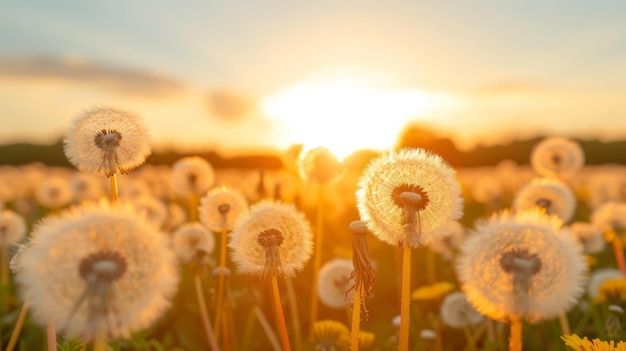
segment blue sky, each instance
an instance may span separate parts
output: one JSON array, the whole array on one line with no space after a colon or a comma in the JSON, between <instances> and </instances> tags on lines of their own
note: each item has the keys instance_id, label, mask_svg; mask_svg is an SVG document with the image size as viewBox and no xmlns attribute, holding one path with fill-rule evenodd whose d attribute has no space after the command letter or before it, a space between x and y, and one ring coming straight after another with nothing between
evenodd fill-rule
<instances>
[{"instance_id":1,"label":"blue sky","mask_svg":"<svg viewBox=\"0 0 626 351\"><path fill-rule=\"evenodd\" d=\"M305 82L315 81L320 86L347 72L381 91L417 90L430 94L446 93L455 103L413 118L456 135L461 143L494 142L538 132L578 136L622 137L626 124L626 25L626 3L618 1L510 1L438 2L396 1L327 1L305 2L283 1L188 1L183 3L167 1L1 1L0 8L0 141L32 140L46 142L61 136L70 120L80 112L97 104L116 105L144 116L156 144L212 145L227 148L270 145L281 147L293 141L278 121L259 109L260 102ZM380 124L386 117L367 116L367 120L345 115L360 124ZM296 112L284 118L306 118ZM287 125L296 128L299 121ZM312 104L325 102L313 99Z\"/></svg>"}]
</instances>

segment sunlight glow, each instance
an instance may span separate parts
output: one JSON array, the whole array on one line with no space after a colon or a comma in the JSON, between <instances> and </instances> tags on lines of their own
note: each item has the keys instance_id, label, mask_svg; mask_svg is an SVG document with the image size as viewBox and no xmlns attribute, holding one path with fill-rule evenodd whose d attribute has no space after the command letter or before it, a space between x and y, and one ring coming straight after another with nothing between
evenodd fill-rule
<instances>
[{"instance_id":1,"label":"sunlight glow","mask_svg":"<svg viewBox=\"0 0 626 351\"><path fill-rule=\"evenodd\" d=\"M358 149L369 149L380 150L392 147L403 127L410 121L433 118L426 113L441 104L445 104L446 96L441 93L429 93L419 89L383 90L366 83L349 79L317 82L304 82L261 100L261 111L276 122L282 129L287 143L302 143L308 148L323 146L332 151L340 160Z\"/></svg>"}]
</instances>

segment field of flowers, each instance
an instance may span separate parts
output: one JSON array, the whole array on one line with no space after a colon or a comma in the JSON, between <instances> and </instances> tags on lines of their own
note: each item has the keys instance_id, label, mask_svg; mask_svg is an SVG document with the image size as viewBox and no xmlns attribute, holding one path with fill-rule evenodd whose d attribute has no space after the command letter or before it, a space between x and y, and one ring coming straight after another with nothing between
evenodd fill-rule
<instances>
[{"instance_id":1,"label":"field of flowers","mask_svg":"<svg viewBox=\"0 0 626 351\"><path fill-rule=\"evenodd\" d=\"M296 350L471 350L626 350L625 338L626 266L624 255L626 220L626 168L617 165L585 166L583 149L574 141L557 137L543 139L533 150L528 166L505 160L492 167L452 169L442 157L424 149L403 149L384 152L358 151L340 163L325 147L305 150L298 144L283 153L281 169L252 170L215 168L201 157L184 157L168 167L143 163L151 151L147 131L138 117L114 109L100 108L77 117L64 138L64 152L76 169L47 167L42 164L0 165L0 345L3 350Z\"/></svg>"}]
</instances>

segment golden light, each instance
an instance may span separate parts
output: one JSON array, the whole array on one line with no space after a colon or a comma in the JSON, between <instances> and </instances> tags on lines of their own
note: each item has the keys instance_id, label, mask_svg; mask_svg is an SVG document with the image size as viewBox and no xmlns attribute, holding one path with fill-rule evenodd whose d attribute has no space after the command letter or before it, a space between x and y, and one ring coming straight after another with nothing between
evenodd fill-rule
<instances>
[{"instance_id":1,"label":"golden light","mask_svg":"<svg viewBox=\"0 0 626 351\"><path fill-rule=\"evenodd\" d=\"M261 100L261 112L276 122L284 135L286 145L301 143L307 148L323 146L332 151L340 160L358 149L369 149L380 150L392 147L403 127L411 120L432 118L425 113L440 104L445 97L440 93L430 93L417 89L390 89L384 90L367 83L353 79L332 80L304 82Z\"/></svg>"}]
</instances>

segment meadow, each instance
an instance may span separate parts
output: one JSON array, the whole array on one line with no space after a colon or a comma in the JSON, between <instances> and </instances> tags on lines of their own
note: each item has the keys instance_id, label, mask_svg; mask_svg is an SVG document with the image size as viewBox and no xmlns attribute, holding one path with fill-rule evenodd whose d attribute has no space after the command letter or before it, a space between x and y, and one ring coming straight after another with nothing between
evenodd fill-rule
<instances>
[{"instance_id":1,"label":"meadow","mask_svg":"<svg viewBox=\"0 0 626 351\"><path fill-rule=\"evenodd\" d=\"M613 350L608 342L625 340L626 270L623 245L626 225L626 167L613 164L585 165L584 150L574 140L557 139L556 147L532 150L531 164L520 164L510 159L482 167L448 167L445 158L416 147L382 153L359 150L340 163L327 149L303 150L298 144L280 156L280 167L266 168L217 168L202 157L184 157L170 164L144 164L149 148L142 139L131 145L125 145L128 139L97 126L84 140L98 153L82 155L72 148L70 130L65 144L66 155L77 168L46 166L42 163L0 166L0 244L3 251L2 286L0 287L0 344L3 350ZM401 187L400 200L388 201L382 215L378 211L385 199L371 203L373 195L388 190L394 194ZM591 345L570 338L568 347L562 335L578 335L608 343ZM383 187L388 180L403 183L390 190ZM396 162L399 173L387 165Z\"/></svg>"}]
</instances>

